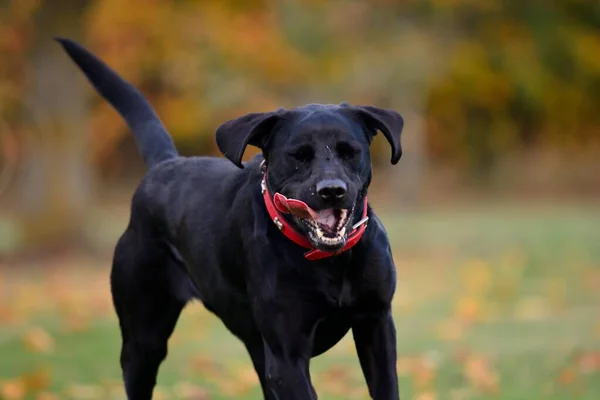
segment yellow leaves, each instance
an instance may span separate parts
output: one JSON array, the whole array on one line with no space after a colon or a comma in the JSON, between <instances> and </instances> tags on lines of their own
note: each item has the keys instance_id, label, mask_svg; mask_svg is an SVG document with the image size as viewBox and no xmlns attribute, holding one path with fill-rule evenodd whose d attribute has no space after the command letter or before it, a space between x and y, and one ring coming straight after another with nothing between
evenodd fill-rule
<instances>
[{"instance_id":1,"label":"yellow leaves","mask_svg":"<svg viewBox=\"0 0 600 400\"><path fill-rule=\"evenodd\" d=\"M438 397L436 393L432 392L424 392L417 394L417 396L413 398L415 399L413 400L438 400Z\"/></svg>"},{"instance_id":2,"label":"yellow leaves","mask_svg":"<svg viewBox=\"0 0 600 400\"><path fill-rule=\"evenodd\" d=\"M542 297L536 296L530 296L522 299L517 303L515 310L515 316L517 319L529 321L539 321L544 319L548 317L551 313L546 299Z\"/></svg>"},{"instance_id":3,"label":"yellow leaves","mask_svg":"<svg viewBox=\"0 0 600 400\"><path fill-rule=\"evenodd\" d=\"M461 269L461 273L463 285L466 292L468 294L476 296L480 296L485 295L491 286L492 276L491 266L482 260L475 259L466 263Z\"/></svg>"},{"instance_id":4,"label":"yellow leaves","mask_svg":"<svg viewBox=\"0 0 600 400\"><path fill-rule=\"evenodd\" d=\"M563 279L554 278L546 281L544 285L544 295L547 301L549 308L550 306L553 310L560 311L564 309L566 305L567 297L567 291L566 284Z\"/></svg>"},{"instance_id":5,"label":"yellow leaves","mask_svg":"<svg viewBox=\"0 0 600 400\"><path fill-rule=\"evenodd\" d=\"M471 355L466 358L463 367L463 373L470 384L485 393L498 393L499 389L499 378L498 374L492 366L488 359L480 355Z\"/></svg>"},{"instance_id":6,"label":"yellow leaves","mask_svg":"<svg viewBox=\"0 0 600 400\"><path fill-rule=\"evenodd\" d=\"M430 389L433 385L435 381L437 373L436 365L425 357L415 360L412 369L412 379L413 385L416 389L420 391Z\"/></svg>"},{"instance_id":7,"label":"yellow leaves","mask_svg":"<svg viewBox=\"0 0 600 400\"><path fill-rule=\"evenodd\" d=\"M176 137L198 140L198 127L203 126L210 122L207 114L211 111L200 107L198 102L199 98L194 96L194 92L189 94L178 96L172 96L166 95L162 97L156 106L158 113L165 116L164 121L165 125L169 127L169 131Z\"/></svg>"},{"instance_id":8,"label":"yellow leaves","mask_svg":"<svg viewBox=\"0 0 600 400\"><path fill-rule=\"evenodd\" d=\"M52 378L50 368L48 367L43 367L26 374L22 375L20 379L23 384L24 388L29 392L38 392L46 389L50 386Z\"/></svg>"},{"instance_id":9,"label":"yellow leaves","mask_svg":"<svg viewBox=\"0 0 600 400\"><path fill-rule=\"evenodd\" d=\"M490 289L492 281L492 275L491 266L487 263L481 260L471 260L464 265L461 269L462 296L457 299L454 309L454 314L462 324L469 324L481 321L487 314L485 298ZM453 329L455 333L458 332L460 327L455 323Z\"/></svg>"},{"instance_id":10,"label":"yellow leaves","mask_svg":"<svg viewBox=\"0 0 600 400\"><path fill-rule=\"evenodd\" d=\"M321 394L321 397L327 398L333 396L337 398L352 399L362 399L369 398L368 391L362 375L355 369L351 368L346 364L335 364L328 367L323 371L313 373L313 381L317 392Z\"/></svg>"},{"instance_id":11,"label":"yellow leaves","mask_svg":"<svg viewBox=\"0 0 600 400\"><path fill-rule=\"evenodd\" d=\"M596 32L590 31L584 31L572 36L573 47L576 52L579 59L588 73L600 73L600 61L596 55L600 53L600 38Z\"/></svg>"},{"instance_id":12,"label":"yellow leaves","mask_svg":"<svg viewBox=\"0 0 600 400\"><path fill-rule=\"evenodd\" d=\"M349 383L350 379L349 374L349 370L345 366L339 365L335 365L330 367L318 375L315 379L319 387L322 387L322 390L333 396L343 396L347 394L349 387Z\"/></svg>"},{"instance_id":13,"label":"yellow leaves","mask_svg":"<svg viewBox=\"0 0 600 400\"><path fill-rule=\"evenodd\" d=\"M210 399L208 392L202 387L185 382L180 382L175 385L173 389L173 393L179 398L183 400L206 400Z\"/></svg>"},{"instance_id":14,"label":"yellow leaves","mask_svg":"<svg viewBox=\"0 0 600 400\"><path fill-rule=\"evenodd\" d=\"M252 390L259 385L258 377L255 371L251 365L238 365L228 370L226 375L219 376L216 382L220 388L222 393L235 398L248 394Z\"/></svg>"},{"instance_id":15,"label":"yellow leaves","mask_svg":"<svg viewBox=\"0 0 600 400\"><path fill-rule=\"evenodd\" d=\"M465 318L461 316L458 319L456 318L447 319L438 324L436 330L437 336L441 339L445 341L457 341L461 339L464 335L465 331L465 324L461 321Z\"/></svg>"},{"instance_id":16,"label":"yellow leaves","mask_svg":"<svg viewBox=\"0 0 600 400\"><path fill-rule=\"evenodd\" d=\"M26 348L30 351L36 353L51 353L54 349L54 341L50 334L44 329L39 327L36 327L29 330L23 337L23 343Z\"/></svg>"},{"instance_id":17,"label":"yellow leaves","mask_svg":"<svg viewBox=\"0 0 600 400\"><path fill-rule=\"evenodd\" d=\"M259 385L258 377L251 364L242 364L224 365L212 358L202 354L199 354L192 359L191 367L197 374L218 387L220 392L234 398L245 395Z\"/></svg>"},{"instance_id":18,"label":"yellow leaves","mask_svg":"<svg viewBox=\"0 0 600 400\"><path fill-rule=\"evenodd\" d=\"M439 353L426 353L421 355L413 357L399 357L397 361L397 372L400 377L410 377L413 386L417 392L425 394L432 390L437 376L440 359Z\"/></svg>"},{"instance_id":19,"label":"yellow leaves","mask_svg":"<svg viewBox=\"0 0 600 400\"><path fill-rule=\"evenodd\" d=\"M68 398L75 400L93 400L100 399L104 398L105 394L105 390L100 386L93 385L87 384L71 384L66 388L65 393Z\"/></svg>"},{"instance_id":20,"label":"yellow leaves","mask_svg":"<svg viewBox=\"0 0 600 400\"><path fill-rule=\"evenodd\" d=\"M52 400L49 394L42 392L50 386L51 380L51 375L49 369L45 368L43 368L24 374L16 379L6 380L0 380L0 399L7 400L19 400L24 398L30 394L38 393L37 399L44 400Z\"/></svg>"},{"instance_id":21,"label":"yellow leaves","mask_svg":"<svg viewBox=\"0 0 600 400\"><path fill-rule=\"evenodd\" d=\"M47 392L41 392L34 398L37 400L58 400L58 397L55 395L51 393Z\"/></svg>"}]
</instances>

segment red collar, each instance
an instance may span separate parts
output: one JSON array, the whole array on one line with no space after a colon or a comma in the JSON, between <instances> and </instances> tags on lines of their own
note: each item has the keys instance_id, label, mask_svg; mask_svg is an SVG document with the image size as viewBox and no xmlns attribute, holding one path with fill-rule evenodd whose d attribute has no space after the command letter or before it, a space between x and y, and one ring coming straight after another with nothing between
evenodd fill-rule
<instances>
[{"instance_id":1,"label":"red collar","mask_svg":"<svg viewBox=\"0 0 600 400\"><path fill-rule=\"evenodd\" d=\"M352 229L347 238L345 246L337 252L332 252L315 249L311 242L303 235L295 230L291 224L287 222L276 207L266 184L266 170L263 173L263 179L261 183L261 190L267 210L272 220L277 227L288 239L301 246L310 250L304 254L305 258L309 260L317 260L337 255L353 247L358 243L366 229L368 218L367 213L368 209L367 204L367 198L365 195L362 216L360 221L353 225Z\"/></svg>"}]
</instances>

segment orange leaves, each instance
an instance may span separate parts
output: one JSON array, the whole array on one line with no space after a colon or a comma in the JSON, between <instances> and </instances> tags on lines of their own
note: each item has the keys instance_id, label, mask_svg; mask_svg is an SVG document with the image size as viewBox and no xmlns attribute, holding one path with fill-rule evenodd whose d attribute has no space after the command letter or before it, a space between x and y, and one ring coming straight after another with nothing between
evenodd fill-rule
<instances>
[{"instance_id":1,"label":"orange leaves","mask_svg":"<svg viewBox=\"0 0 600 400\"><path fill-rule=\"evenodd\" d=\"M26 374L22 375L20 379L28 393L36 393L48 389L52 381L52 377L50 367L43 367Z\"/></svg>"},{"instance_id":2,"label":"orange leaves","mask_svg":"<svg viewBox=\"0 0 600 400\"><path fill-rule=\"evenodd\" d=\"M259 386L259 382L258 377L251 364L241 364L225 365L215 359L202 354L199 354L193 357L191 364L191 368L197 375L202 377L218 388L220 392L234 398L246 395L252 390Z\"/></svg>"},{"instance_id":3,"label":"orange leaves","mask_svg":"<svg viewBox=\"0 0 600 400\"><path fill-rule=\"evenodd\" d=\"M438 397L436 393L432 392L424 392L417 394L417 396L413 398L415 399L413 400L438 400Z\"/></svg>"},{"instance_id":4,"label":"orange leaves","mask_svg":"<svg viewBox=\"0 0 600 400\"><path fill-rule=\"evenodd\" d=\"M484 314L483 309L482 300L474 297L462 297L457 300L455 306L455 315L464 323L468 324L477 322L482 320Z\"/></svg>"},{"instance_id":5,"label":"orange leaves","mask_svg":"<svg viewBox=\"0 0 600 400\"><path fill-rule=\"evenodd\" d=\"M356 370L352 368L347 364L336 364L330 366L323 371L313 373L313 381L318 393L323 397L327 398L331 396L338 398L351 399L364 399L369 397L367 387L361 374Z\"/></svg>"},{"instance_id":6,"label":"orange leaves","mask_svg":"<svg viewBox=\"0 0 600 400\"><path fill-rule=\"evenodd\" d=\"M419 391L431 389L435 382L436 377L437 373L437 364L428 358L426 357L422 357L413 361L412 373L411 378L412 378L413 386Z\"/></svg>"},{"instance_id":7,"label":"orange leaves","mask_svg":"<svg viewBox=\"0 0 600 400\"><path fill-rule=\"evenodd\" d=\"M470 355L465 359L463 366L463 373L468 382L473 386L483 392L495 394L499 391L499 378L498 374L494 369L488 359L480 355Z\"/></svg>"},{"instance_id":8,"label":"orange leaves","mask_svg":"<svg viewBox=\"0 0 600 400\"><path fill-rule=\"evenodd\" d=\"M461 288L462 296L455 301L454 314L462 324L470 324L479 322L486 317L486 297L490 290L492 282L492 271L490 265L480 260L471 260L461 268ZM453 330L458 331L456 324Z\"/></svg>"},{"instance_id":9,"label":"orange leaves","mask_svg":"<svg viewBox=\"0 0 600 400\"><path fill-rule=\"evenodd\" d=\"M26 393L26 390L22 381L18 380L10 380L12 381L7 381L0 383L0 392L1 398L8 400L18 400L23 399Z\"/></svg>"},{"instance_id":10,"label":"orange leaves","mask_svg":"<svg viewBox=\"0 0 600 400\"><path fill-rule=\"evenodd\" d=\"M465 318L464 311L463 309L462 311L458 312L458 318L450 318L443 321L439 323L436 329L437 337L445 341L458 341L463 338L466 328L466 321L471 321L473 318Z\"/></svg>"},{"instance_id":11,"label":"orange leaves","mask_svg":"<svg viewBox=\"0 0 600 400\"><path fill-rule=\"evenodd\" d=\"M576 354L568 363L561 368L556 377L556 381L559 385L567 387L572 386L579 382L584 378L600 372L600 351L581 351Z\"/></svg>"},{"instance_id":12,"label":"orange leaves","mask_svg":"<svg viewBox=\"0 0 600 400\"><path fill-rule=\"evenodd\" d=\"M51 353L54 349L54 340L47 331L41 328L37 327L29 330L23 337L23 343L26 348L30 351L37 353Z\"/></svg>"},{"instance_id":13,"label":"orange leaves","mask_svg":"<svg viewBox=\"0 0 600 400\"><path fill-rule=\"evenodd\" d=\"M481 354L463 352L458 358L443 360L449 362L445 367L461 371L463 384L460 389L453 390L452 398L463 399L469 398L471 393L496 394L500 392L500 382L499 375L488 357ZM396 366L400 377L410 376L413 390L417 395L413 399L434 400L445 397L439 395L436 386L436 381L439 374L442 361L437 353L427 353L416 357L400 357Z\"/></svg>"},{"instance_id":14,"label":"orange leaves","mask_svg":"<svg viewBox=\"0 0 600 400\"><path fill-rule=\"evenodd\" d=\"M439 363L439 356L435 352L414 357L399 357L397 361L397 371L400 377L409 377L416 392L426 394L433 390L438 371Z\"/></svg>"},{"instance_id":15,"label":"orange leaves","mask_svg":"<svg viewBox=\"0 0 600 400\"><path fill-rule=\"evenodd\" d=\"M173 393L179 398L183 400L209 400L210 397L206 389L202 388L202 387L185 382L180 382L175 385L173 389Z\"/></svg>"},{"instance_id":16,"label":"orange leaves","mask_svg":"<svg viewBox=\"0 0 600 400\"><path fill-rule=\"evenodd\" d=\"M7 400L19 400L23 399L28 395L36 393L38 394L37 398L41 400L52 400L52 395L42 392L50 386L51 380L51 375L49 369L45 368L42 368L23 375L15 379L7 380L0 380L0 399Z\"/></svg>"}]
</instances>

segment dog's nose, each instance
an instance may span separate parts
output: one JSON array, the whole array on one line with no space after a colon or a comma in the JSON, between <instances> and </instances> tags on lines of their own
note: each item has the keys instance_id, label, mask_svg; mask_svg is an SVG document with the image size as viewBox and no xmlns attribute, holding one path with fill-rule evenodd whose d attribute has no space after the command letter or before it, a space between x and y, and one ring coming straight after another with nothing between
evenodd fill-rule
<instances>
[{"instance_id":1,"label":"dog's nose","mask_svg":"<svg viewBox=\"0 0 600 400\"><path fill-rule=\"evenodd\" d=\"M317 183L316 188L318 194L323 200L327 201L331 201L333 200L338 201L342 200L345 196L347 192L347 185L342 181L338 179L326 179L328 180L323 180Z\"/></svg>"}]
</instances>

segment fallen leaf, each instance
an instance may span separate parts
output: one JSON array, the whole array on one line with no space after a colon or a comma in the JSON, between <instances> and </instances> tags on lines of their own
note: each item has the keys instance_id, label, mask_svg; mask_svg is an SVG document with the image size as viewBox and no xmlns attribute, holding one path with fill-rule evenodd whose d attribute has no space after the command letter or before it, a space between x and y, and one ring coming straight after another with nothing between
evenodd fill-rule
<instances>
[{"instance_id":1,"label":"fallen leaf","mask_svg":"<svg viewBox=\"0 0 600 400\"><path fill-rule=\"evenodd\" d=\"M575 370L571 367L567 367L560 371L558 378L558 382L563 385L569 385L575 381L576 375Z\"/></svg>"},{"instance_id":2,"label":"fallen leaf","mask_svg":"<svg viewBox=\"0 0 600 400\"><path fill-rule=\"evenodd\" d=\"M455 341L459 340L463 337L464 333L464 324L460 320L453 318L441 322L437 327L436 331L439 338L445 341Z\"/></svg>"},{"instance_id":3,"label":"fallen leaf","mask_svg":"<svg viewBox=\"0 0 600 400\"><path fill-rule=\"evenodd\" d=\"M434 382L436 375L436 370L435 365L424 358L419 358L415 363L412 370L412 376L413 385L419 390L428 390Z\"/></svg>"},{"instance_id":4,"label":"fallen leaf","mask_svg":"<svg viewBox=\"0 0 600 400\"><path fill-rule=\"evenodd\" d=\"M39 369L21 376L21 379L28 393L29 392L35 392L43 390L49 387L51 383L51 374L49 369L43 368L45 369Z\"/></svg>"},{"instance_id":5,"label":"fallen leaf","mask_svg":"<svg viewBox=\"0 0 600 400\"><path fill-rule=\"evenodd\" d=\"M473 390L470 388L466 387L464 388L460 388L451 390L449 394L449 399L452 400L466 400L470 399L475 396L474 395Z\"/></svg>"},{"instance_id":6,"label":"fallen leaf","mask_svg":"<svg viewBox=\"0 0 600 400\"><path fill-rule=\"evenodd\" d=\"M535 296L531 296L523 299L518 302L515 307L515 317L521 320L532 321L539 321L547 318L550 314L548 303L544 298Z\"/></svg>"},{"instance_id":7,"label":"fallen leaf","mask_svg":"<svg viewBox=\"0 0 600 400\"><path fill-rule=\"evenodd\" d=\"M65 392L68 397L75 400L91 400L102 399L106 396L106 391L102 387L94 385L86 384L72 384L66 388Z\"/></svg>"},{"instance_id":8,"label":"fallen leaf","mask_svg":"<svg viewBox=\"0 0 600 400\"><path fill-rule=\"evenodd\" d=\"M397 372L399 376L407 376L411 373L413 364L413 359L409 357L399 357L397 360Z\"/></svg>"},{"instance_id":9,"label":"fallen leaf","mask_svg":"<svg viewBox=\"0 0 600 400\"><path fill-rule=\"evenodd\" d=\"M245 395L253 389L259 384L258 376L252 367L243 366L230 367L227 374L222 374L212 380L220 387L223 394L233 397L239 397Z\"/></svg>"},{"instance_id":10,"label":"fallen leaf","mask_svg":"<svg viewBox=\"0 0 600 400\"><path fill-rule=\"evenodd\" d=\"M185 382L179 382L174 386L173 391L175 395L179 398L186 400L207 400L210 398L208 392L204 388Z\"/></svg>"},{"instance_id":11,"label":"fallen leaf","mask_svg":"<svg viewBox=\"0 0 600 400\"><path fill-rule=\"evenodd\" d=\"M438 398L436 393L430 391L428 392L424 392L417 394L414 398L414 400L437 400L437 398Z\"/></svg>"},{"instance_id":12,"label":"fallen leaf","mask_svg":"<svg viewBox=\"0 0 600 400\"><path fill-rule=\"evenodd\" d=\"M559 279L550 279L545 284L545 295L547 302L552 308L556 310L563 310L566 304L567 294L566 285L564 281Z\"/></svg>"},{"instance_id":13,"label":"fallen leaf","mask_svg":"<svg viewBox=\"0 0 600 400\"><path fill-rule=\"evenodd\" d=\"M172 398L172 397L169 392L168 389L160 386L155 386L153 393L152 399L155 400L167 400Z\"/></svg>"},{"instance_id":14,"label":"fallen leaf","mask_svg":"<svg viewBox=\"0 0 600 400\"><path fill-rule=\"evenodd\" d=\"M482 295L489 290L492 279L491 266L482 260L476 259L470 261L464 265L461 271L462 275L462 281L466 292L471 295L476 296Z\"/></svg>"},{"instance_id":15,"label":"fallen leaf","mask_svg":"<svg viewBox=\"0 0 600 400\"><path fill-rule=\"evenodd\" d=\"M463 371L465 376L470 383L477 388L489 393L494 393L498 392L498 386L499 380L497 372L493 369L489 360L481 356L469 356L465 362Z\"/></svg>"},{"instance_id":16,"label":"fallen leaf","mask_svg":"<svg viewBox=\"0 0 600 400\"><path fill-rule=\"evenodd\" d=\"M36 399L37 400L58 400L58 397L55 395L51 393L47 392L41 392L37 394Z\"/></svg>"},{"instance_id":17,"label":"fallen leaf","mask_svg":"<svg viewBox=\"0 0 600 400\"><path fill-rule=\"evenodd\" d=\"M577 362L580 372L584 374L590 374L600 370L600 352L588 352L581 354Z\"/></svg>"},{"instance_id":18,"label":"fallen leaf","mask_svg":"<svg viewBox=\"0 0 600 400\"><path fill-rule=\"evenodd\" d=\"M483 313L482 301L479 299L471 297L463 297L458 300L455 306L455 315L461 322L469 324L476 322L482 319Z\"/></svg>"},{"instance_id":19,"label":"fallen leaf","mask_svg":"<svg viewBox=\"0 0 600 400\"><path fill-rule=\"evenodd\" d=\"M29 330L23 337L23 342L25 347L29 350L36 353L51 353L54 349L54 340L47 331L40 327L36 327Z\"/></svg>"},{"instance_id":20,"label":"fallen leaf","mask_svg":"<svg viewBox=\"0 0 600 400\"><path fill-rule=\"evenodd\" d=\"M26 389L22 381L17 379L17 380L4 381L0 385L0 397L5 400L18 400L23 399L26 393Z\"/></svg>"}]
</instances>

